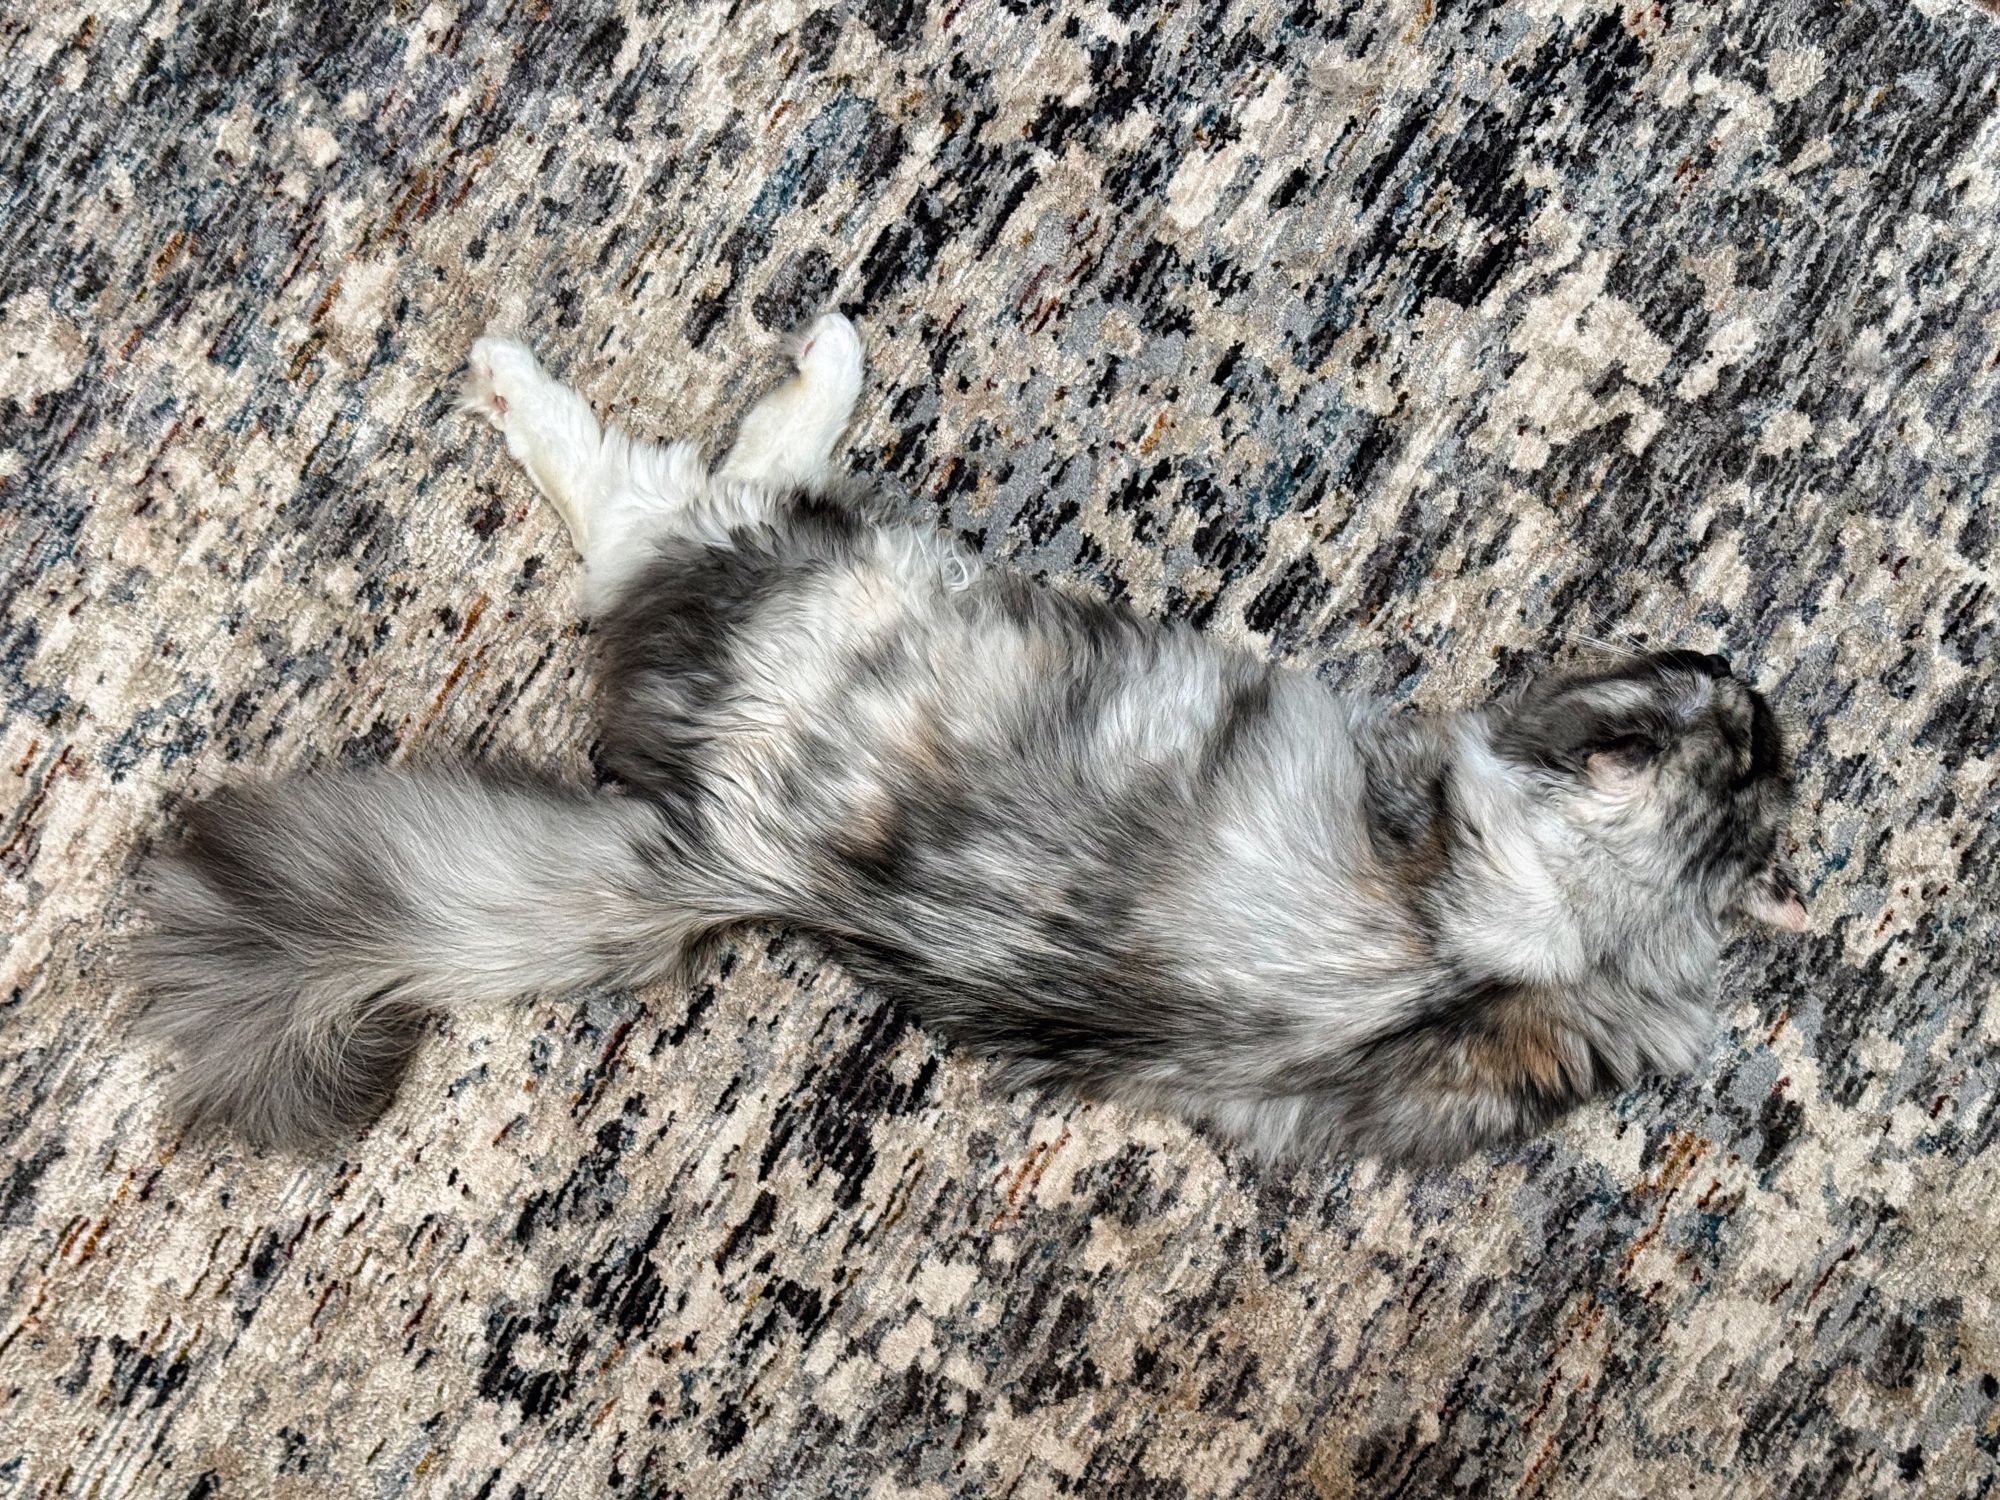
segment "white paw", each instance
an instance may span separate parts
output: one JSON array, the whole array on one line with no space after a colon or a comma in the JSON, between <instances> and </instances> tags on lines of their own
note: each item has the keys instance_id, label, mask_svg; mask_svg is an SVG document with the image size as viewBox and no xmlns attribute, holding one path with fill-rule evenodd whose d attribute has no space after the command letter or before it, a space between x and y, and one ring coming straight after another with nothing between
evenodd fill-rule
<instances>
[{"instance_id":1,"label":"white paw","mask_svg":"<svg viewBox=\"0 0 2000 1500\"><path fill-rule=\"evenodd\" d=\"M795 361L803 381L831 403L848 404L860 393L865 372L865 349L859 332L847 318L837 313L827 313L816 319L800 336Z\"/></svg>"},{"instance_id":2,"label":"white paw","mask_svg":"<svg viewBox=\"0 0 2000 1500\"><path fill-rule=\"evenodd\" d=\"M467 372L460 389L458 410L485 420L496 429L505 431L509 410L547 380L532 352L518 340L488 335L475 341L469 354Z\"/></svg>"}]
</instances>

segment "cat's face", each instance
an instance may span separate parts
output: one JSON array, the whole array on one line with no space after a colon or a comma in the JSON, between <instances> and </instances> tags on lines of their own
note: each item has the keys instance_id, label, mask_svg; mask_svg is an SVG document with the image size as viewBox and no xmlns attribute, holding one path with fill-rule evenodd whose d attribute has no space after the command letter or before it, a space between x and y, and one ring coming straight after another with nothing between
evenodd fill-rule
<instances>
[{"instance_id":1,"label":"cat's face","mask_svg":"<svg viewBox=\"0 0 2000 1500\"><path fill-rule=\"evenodd\" d=\"M1673 651L1634 657L1605 670L1571 675L1537 685L1501 712L1494 743L1501 753L1543 775L1552 799L1566 817L1633 864L1649 881L1666 882L1719 917L1744 915L1787 930L1805 931L1808 917L1777 846L1793 796L1781 731L1765 700L1716 655Z\"/></svg>"}]
</instances>

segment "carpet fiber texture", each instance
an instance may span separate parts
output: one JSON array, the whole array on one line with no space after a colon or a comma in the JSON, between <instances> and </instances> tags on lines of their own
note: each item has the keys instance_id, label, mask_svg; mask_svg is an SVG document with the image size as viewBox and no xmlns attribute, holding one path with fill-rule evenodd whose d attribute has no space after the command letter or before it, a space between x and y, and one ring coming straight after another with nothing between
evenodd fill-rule
<instances>
[{"instance_id":1,"label":"carpet fiber texture","mask_svg":"<svg viewBox=\"0 0 2000 1500\"><path fill-rule=\"evenodd\" d=\"M1995 449L2000 446L2000 38L1988 13L1952 0L1279 4L869 0L860 7L113 1L0 18L0 696L0 916L0 1496L893 1496L1988 1495L2000 1452L2000 1008L1995 1007ZM781 368L781 333L826 304L854 313L874 346L853 460L995 559L1180 617L1347 685L1430 706L1478 701L1609 631L1724 652L1766 687L1800 744L1794 855L1814 913L1808 937L1747 937L1730 950L1713 1057L1699 1074L1605 1101L1521 1150L1418 1174L1336 1159L1263 1172L1175 1123L1056 1098L1009 1097L794 938L752 932L695 989L549 996L440 1027L381 1125L319 1159L266 1157L174 1131L115 966L137 852L207 788L311 764L510 753L590 778L592 668L560 524L447 394L470 339L500 319L623 420L657 435L717 434Z\"/></svg>"}]
</instances>

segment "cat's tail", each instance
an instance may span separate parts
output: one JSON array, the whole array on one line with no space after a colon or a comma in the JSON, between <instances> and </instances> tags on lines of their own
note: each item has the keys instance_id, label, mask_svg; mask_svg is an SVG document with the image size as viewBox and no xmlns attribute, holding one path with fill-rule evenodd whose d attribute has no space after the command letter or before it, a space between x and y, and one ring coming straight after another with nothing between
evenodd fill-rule
<instances>
[{"instance_id":1,"label":"cat's tail","mask_svg":"<svg viewBox=\"0 0 2000 1500\"><path fill-rule=\"evenodd\" d=\"M189 1121L230 1125L258 1143L298 1146L362 1126L392 1097L432 1011L598 982L637 983L663 976L720 918L703 896L664 817L643 802L484 773L383 771L323 774L225 792L194 811L186 840L148 866L142 903L146 926L131 948L132 974L147 1002L141 1029L169 1042L180 1058L173 1088Z\"/></svg>"}]
</instances>

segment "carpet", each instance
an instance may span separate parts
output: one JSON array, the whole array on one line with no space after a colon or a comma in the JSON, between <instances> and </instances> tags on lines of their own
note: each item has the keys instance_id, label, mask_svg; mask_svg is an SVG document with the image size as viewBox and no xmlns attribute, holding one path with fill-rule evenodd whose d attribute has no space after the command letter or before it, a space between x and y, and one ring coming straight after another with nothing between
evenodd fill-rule
<instances>
[{"instance_id":1,"label":"carpet","mask_svg":"<svg viewBox=\"0 0 2000 1500\"><path fill-rule=\"evenodd\" d=\"M0 695L0 913L0 1496L1967 1496L1992 1494L2000 1451L2000 1107L1996 1107L1996 420L2000 420L2000 44L1990 14L1955 0L1269 3L864 0L858 5L108 2L12 8L0 23ZM561 995L440 1026L385 1120L321 1159L267 1157L174 1131L115 962L139 850L208 788L312 764L509 753L590 777L592 667L560 524L448 393L468 341L499 319L619 418L656 435L717 434L782 367L782 333L827 304L856 315L874 351L853 461L996 560L1196 623L1344 685L1434 707L1480 700L1600 636L1722 650L1766 688L1800 746L1793 852L1814 916L1808 937L1746 937L1729 950L1716 1043L1702 1071L1603 1102L1521 1149L1421 1173L1338 1159L1264 1171L1177 1123L1058 1098L1012 1097L783 933L747 933L695 988Z\"/></svg>"}]
</instances>

